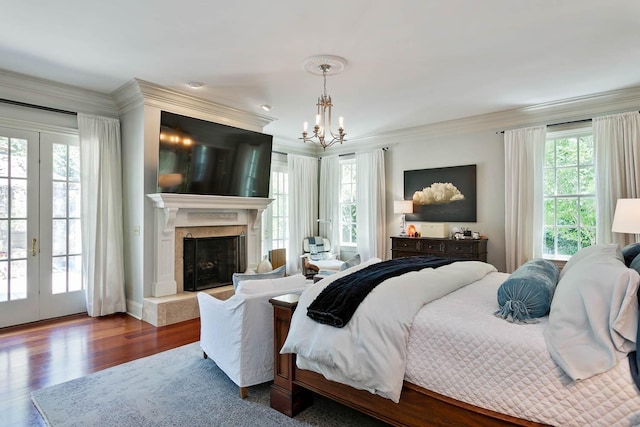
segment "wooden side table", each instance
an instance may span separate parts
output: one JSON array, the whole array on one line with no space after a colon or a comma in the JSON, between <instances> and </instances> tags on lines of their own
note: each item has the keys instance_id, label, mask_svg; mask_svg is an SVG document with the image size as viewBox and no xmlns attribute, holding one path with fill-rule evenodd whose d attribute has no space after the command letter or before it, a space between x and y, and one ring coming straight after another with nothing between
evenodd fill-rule
<instances>
[{"instance_id":1,"label":"wooden side table","mask_svg":"<svg viewBox=\"0 0 640 427\"><path fill-rule=\"evenodd\" d=\"M312 393L294 384L295 376L295 354L280 354L280 350L286 340L292 317L299 300L300 294L287 294L269 299L274 309L274 380L270 392L270 403L271 407L286 415L292 417L312 404Z\"/></svg>"}]
</instances>

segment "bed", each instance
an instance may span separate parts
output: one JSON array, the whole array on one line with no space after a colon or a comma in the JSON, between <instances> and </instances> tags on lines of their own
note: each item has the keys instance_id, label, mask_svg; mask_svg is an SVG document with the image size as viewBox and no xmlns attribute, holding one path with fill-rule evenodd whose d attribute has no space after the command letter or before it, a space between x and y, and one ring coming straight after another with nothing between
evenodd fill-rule
<instances>
[{"instance_id":1,"label":"bed","mask_svg":"<svg viewBox=\"0 0 640 427\"><path fill-rule=\"evenodd\" d=\"M311 320L303 313L323 288L351 271L341 273L303 293L299 301L285 299L274 302L275 348L283 350L276 354L275 377L271 392L271 406L292 417L311 403L312 392L326 396L394 425L523 425L528 426L551 425L573 426L594 425L640 425L640 392L632 377L628 357L623 357L605 372L576 382L551 358L544 336L549 320L548 316L540 318L536 323L522 324L512 323L494 315L497 308L496 295L498 288L509 276L484 263L473 261L481 266L469 282L461 285L440 284L434 288L449 288L429 297L431 301L419 306L409 323L406 339L406 361L400 362L394 354L379 363L402 371L399 398L380 385L363 384L334 372L335 367L328 368L321 354L316 361L304 347L304 340L318 341L315 329L331 329L330 336L319 339L339 348L349 331L311 321L310 330L298 325ZM399 292L407 281L424 282L426 276L418 276L419 271L384 281L370 294L390 292L381 298L389 304L389 295ZM383 340L394 341L395 331L382 330ZM635 289L637 293L639 276L634 271ZM331 360L347 356L330 354ZM384 348L383 353L394 353L394 349ZM637 329L637 300L634 309ZM447 265L434 270L450 269ZM364 322L353 315L357 322Z\"/></svg>"}]
</instances>

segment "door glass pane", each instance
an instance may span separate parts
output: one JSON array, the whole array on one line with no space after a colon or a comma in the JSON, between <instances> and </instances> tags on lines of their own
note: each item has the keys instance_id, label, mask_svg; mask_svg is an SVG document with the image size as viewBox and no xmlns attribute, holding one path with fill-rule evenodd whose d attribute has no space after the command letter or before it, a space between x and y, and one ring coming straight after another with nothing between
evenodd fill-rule
<instances>
[{"instance_id":1,"label":"door glass pane","mask_svg":"<svg viewBox=\"0 0 640 427\"><path fill-rule=\"evenodd\" d=\"M27 178L27 140L22 139L12 138L10 142L10 168L12 177Z\"/></svg>"},{"instance_id":2,"label":"door glass pane","mask_svg":"<svg viewBox=\"0 0 640 427\"><path fill-rule=\"evenodd\" d=\"M27 218L27 179L11 179L10 184L11 201L10 199L11 208L10 211L13 218Z\"/></svg>"},{"instance_id":3,"label":"door glass pane","mask_svg":"<svg viewBox=\"0 0 640 427\"><path fill-rule=\"evenodd\" d=\"M65 255L60 257L53 257L52 260L52 294L56 294L65 293L67 289L67 270L66 259Z\"/></svg>"},{"instance_id":4,"label":"door glass pane","mask_svg":"<svg viewBox=\"0 0 640 427\"><path fill-rule=\"evenodd\" d=\"M53 197L52 214L53 218L65 218L67 215L67 182L53 182L52 185Z\"/></svg>"},{"instance_id":5,"label":"door glass pane","mask_svg":"<svg viewBox=\"0 0 640 427\"><path fill-rule=\"evenodd\" d=\"M52 176L53 180L66 180L67 176L67 146L62 144L53 144L53 159Z\"/></svg>"},{"instance_id":6,"label":"door glass pane","mask_svg":"<svg viewBox=\"0 0 640 427\"><path fill-rule=\"evenodd\" d=\"M69 235L69 254L79 254L82 252L81 239L81 221L78 219L70 219L68 223Z\"/></svg>"},{"instance_id":7,"label":"door glass pane","mask_svg":"<svg viewBox=\"0 0 640 427\"><path fill-rule=\"evenodd\" d=\"M10 299L13 300L24 299L27 295L27 261L25 260L10 261Z\"/></svg>"},{"instance_id":8,"label":"door glass pane","mask_svg":"<svg viewBox=\"0 0 640 427\"><path fill-rule=\"evenodd\" d=\"M67 255L67 221L64 219L54 219L52 222L52 255L54 256Z\"/></svg>"},{"instance_id":9,"label":"door glass pane","mask_svg":"<svg viewBox=\"0 0 640 427\"><path fill-rule=\"evenodd\" d=\"M9 200L8 196L9 190L8 183L8 179L4 178L0 178L0 218L7 218L9 213L8 200Z\"/></svg>"},{"instance_id":10,"label":"door glass pane","mask_svg":"<svg viewBox=\"0 0 640 427\"><path fill-rule=\"evenodd\" d=\"M68 180L71 182L80 182L80 151L78 146L69 146L68 149L69 149L68 166Z\"/></svg>"},{"instance_id":11,"label":"door glass pane","mask_svg":"<svg viewBox=\"0 0 640 427\"><path fill-rule=\"evenodd\" d=\"M68 188L69 205L68 207L69 211L68 215L71 217L80 218L81 213L80 198L80 183L69 183Z\"/></svg>"},{"instance_id":12,"label":"door glass pane","mask_svg":"<svg viewBox=\"0 0 640 427\"><path fill-rule=\"evenodd\" d=\"M9 293L8 284L8 261L0 261L0 302L8 301L8 291Z\"/></svg>"},{"instance_id":13,"label":"door glass pane","mask_svg":"<svg viewBox=\"0 0 640 427\"><path fill-rule=\"evenodd\" d=\"M27 237L26 233L27 225L27 220L13 220L10 224L11 231L10 242L11 259L22 258L26 258L27 254Z\"/></svg>"},{"instance_id":14,"label":"door glass pane","mask_svg":"<svg viewBox=\"0 0 640 427\"><path fill-rule=\"evenodd\" d=\"M4 260L8 258L8 245L9 239L8 226L9 222L5 219L0 220L0 259Z\"/></svg>"},{"instance_id":15,"label":"door glass pane","mask_svg":"<svg viewBox=\"0 0 640 427\"><path fill-rule=\"evenodd\" d=\"M69 291L77 291L82 289L82 257L79 255L75 256L69 256L68 281Z\"/></svg>"},{"instance_id":16,"label":"door glass pane","mask_svg":"<svg viewBox=\"0 0 640 427\"><path fill-rule=\"evenodd\" d=\"M8 163L9 159L9 138L0 136L0 177L7 177L9 169Z\"/></svg>"}]
</instances>

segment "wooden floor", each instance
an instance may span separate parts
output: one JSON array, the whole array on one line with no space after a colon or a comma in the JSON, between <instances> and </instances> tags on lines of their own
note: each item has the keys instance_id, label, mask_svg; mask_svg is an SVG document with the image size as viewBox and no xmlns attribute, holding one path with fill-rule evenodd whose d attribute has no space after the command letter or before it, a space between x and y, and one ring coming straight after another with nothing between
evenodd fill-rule
<instances>
[{"instance_id":1,"label":"wooden floor","mask_svg":"<svg viewBox=\"0 0 640 427\"><path fill-rule=\"evenodd\" d=\"M200 320L196 319L158 328L125 314L118 314L99 318L92 318L85 315L78 315L16 327L0 329L0 426L45 426L29 395L33 391L80 377L99 370L197 341L200 333Z\"/></svg>"}]
</instances>

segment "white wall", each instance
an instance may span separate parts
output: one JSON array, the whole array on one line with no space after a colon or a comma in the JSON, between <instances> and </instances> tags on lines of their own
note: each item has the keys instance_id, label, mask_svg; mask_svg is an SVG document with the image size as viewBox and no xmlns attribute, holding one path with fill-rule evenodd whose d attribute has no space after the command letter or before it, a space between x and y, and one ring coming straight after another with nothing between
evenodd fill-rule
<instances>
[{"instance_id":1,"label":"white wall","mask_svg":"<svg viewBox=\"0 0 640 427\"><path fill-rule=\"evenodd\" d=\"M458 135L438 136L416 136L411 139L390 147L386 153L387 205L387 237L398 235L400 215L393 213L393 200L403 200L404 188L404 171L409 170L433 168L473 164L477 165L477 223L449 223L450 227L463 226L486 235L488 239L488 261L502 272L505 268L504 217L504 153L502 136L490 131L483 131ZM386 247L387 258L391 257L391 242L389 237ZM418 226L421 222L406 222Z\"/></svg>"}]
</instances>

